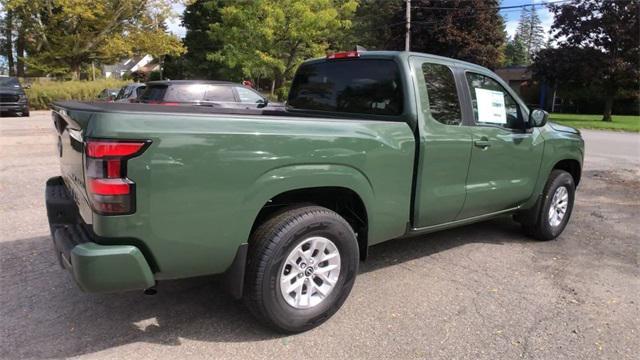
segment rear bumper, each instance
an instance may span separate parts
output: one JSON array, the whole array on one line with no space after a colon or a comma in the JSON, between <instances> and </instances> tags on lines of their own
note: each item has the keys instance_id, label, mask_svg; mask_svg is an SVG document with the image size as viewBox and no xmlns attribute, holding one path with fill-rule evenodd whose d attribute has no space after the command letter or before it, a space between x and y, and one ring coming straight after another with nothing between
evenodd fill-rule
<instances>
[{"instance_id":1,"label":"rear bumper","mask_svg":"<svg viewBox=\"0 0 640 360\"><path fill-rule=\"evenodd\" d=\"M70 271L75 281L83 291L100 293L147 289L155 285L155 279L148 263L139 248L131 245L101 245L97 243L91 227L83 223L79 215L77 206L69 194L61 177L53 177L46 182L46 202L48 219L53 240L55 253L62 267Z\"/></svg>"}]
</instances>

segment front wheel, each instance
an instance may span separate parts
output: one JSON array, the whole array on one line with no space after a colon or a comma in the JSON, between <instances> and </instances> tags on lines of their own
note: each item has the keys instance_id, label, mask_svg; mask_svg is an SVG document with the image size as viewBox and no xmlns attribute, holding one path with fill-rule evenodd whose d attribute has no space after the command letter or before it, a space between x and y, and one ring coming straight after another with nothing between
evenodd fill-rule
<instances>
[{"instance_id":1,"label":"front wheel","mask_svg":"<svg viewBox=\"0 0 640 360\"><path fill-rule=\"evenodd\" d=\"M247 306L256 316L271 326L283 332L293 333L305 331L319 325L331 317L342 305L351 291L357 273L359 260L358 245L353 229L340 215L328 209L317 206L305 206L287 210L266 221L255 230L250 241L250 251L246 277L245 300Z\"/></svg>"},{"instance_id":2,"label":"front wheel","mask_svg":"<svg viewBox=\"0 0 640 360\"><path fill-rule=\"evenodd\" d=\"M568 222L572 212L575 195L575 184L573 178L568 172L561 170L554 170L551 174L544 189L543 196L540 200L542 202L540 212L535 223L531 225L525 225L524 229L527 234L539 240L545 241L554 239L562 233Z\"/></svg>"}]
</instances>

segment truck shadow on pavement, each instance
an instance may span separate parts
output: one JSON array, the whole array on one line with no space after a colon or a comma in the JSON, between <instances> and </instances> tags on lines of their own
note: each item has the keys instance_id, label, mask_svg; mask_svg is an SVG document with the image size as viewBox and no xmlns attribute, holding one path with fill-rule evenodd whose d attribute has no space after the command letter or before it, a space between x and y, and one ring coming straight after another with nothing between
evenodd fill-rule
<instances>
[{"instance_id":1,"label":"truck shadow on pavement","mask_svg":"<svg viewBox=\"0 0 640 360\"><path fill-rule=\"evenodd\" d=\"M0 256L2 268L0 275L2 293L0 315L1 320L0 358L52 358L77 356L137 342L144 342L174 346L181 345L181 339L215 342L240 342L263 341L284 336L258 324L243 305L226 294L219 282L210 277L162 282L158 285L158 295L146 296L139 292L103 295L82 293L67 274L58 266L52 253L49 237L43 236L21 240L0 242ZM367 261L361 264L361 274L369 272L473 243L501 244L530 241L520 233L519 225L506 218L500 218L491 221L414 238L388 242L372 247Z\"/></svg>"}]
</instances>

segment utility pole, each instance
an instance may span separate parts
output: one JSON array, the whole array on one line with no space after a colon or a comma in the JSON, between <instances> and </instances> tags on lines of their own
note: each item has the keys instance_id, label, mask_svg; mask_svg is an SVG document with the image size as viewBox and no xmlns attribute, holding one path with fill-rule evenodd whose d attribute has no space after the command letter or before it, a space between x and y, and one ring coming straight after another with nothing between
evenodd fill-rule
<instances>
[{"instance_id":1,"label":"utility pole","mask_svg":"<svg viewBox=\"0 0 640 360\"><path fill-rule=\"evenodd\" d=\"M406 24L405 45L405 51L410 51L410 38L411 18L411 0L406 0Z\"/></svg>"}]
</instances>

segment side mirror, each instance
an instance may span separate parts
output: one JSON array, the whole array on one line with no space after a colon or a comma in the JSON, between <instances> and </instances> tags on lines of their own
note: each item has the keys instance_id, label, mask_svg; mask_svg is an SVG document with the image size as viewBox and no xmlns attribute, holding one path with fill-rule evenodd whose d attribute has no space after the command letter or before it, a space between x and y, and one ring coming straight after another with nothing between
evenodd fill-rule
<instances>
[{"instance_id":1,"label":"side mirror","mask_svg":"<svg viewBox=\"0 0 640 360\"><path fill-rule=\"evenodd\" d=\"M540 109L535 109L530 112L529 117L529 121L530 127L541 127L543 126L547 123L549 116L548 112L545 111Z\"/></svg>"},{"instance_id":2,"label":"side mirror","mask_svg":"<svg viewBox=\"0 0 640 360\"><path fill-rule=\"evenodd\" d=\"M265 99L259 100L257 102L258 106L256 107L260 108L263 108L267 106L268 104L268 99L264 98Z\"/></svg>"}]
</instances>

